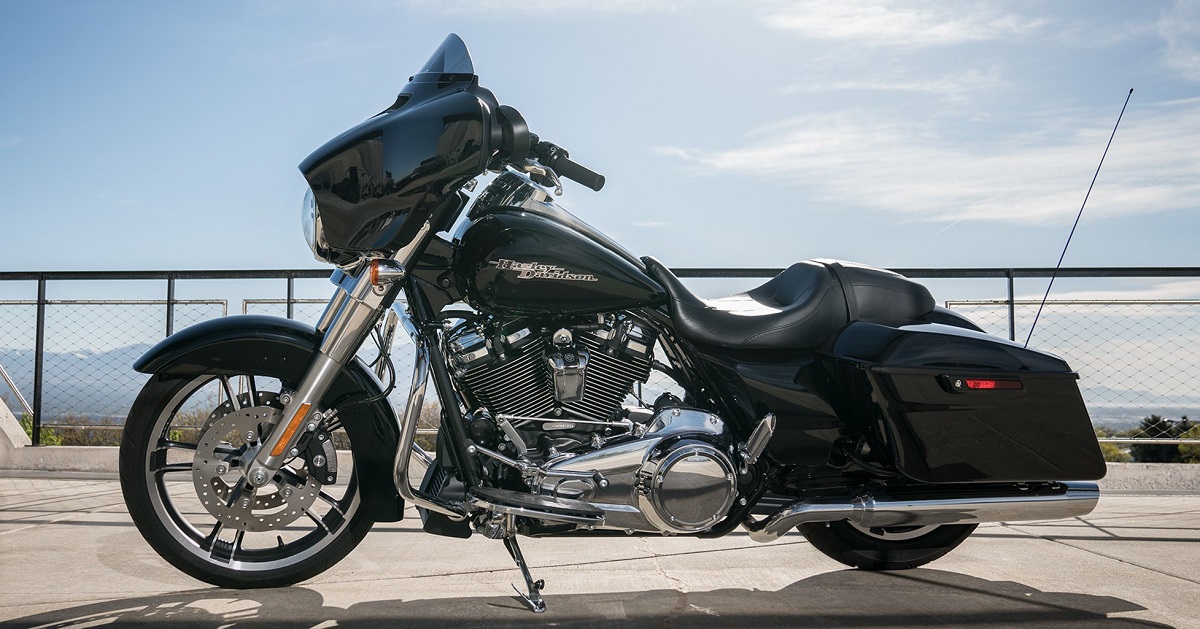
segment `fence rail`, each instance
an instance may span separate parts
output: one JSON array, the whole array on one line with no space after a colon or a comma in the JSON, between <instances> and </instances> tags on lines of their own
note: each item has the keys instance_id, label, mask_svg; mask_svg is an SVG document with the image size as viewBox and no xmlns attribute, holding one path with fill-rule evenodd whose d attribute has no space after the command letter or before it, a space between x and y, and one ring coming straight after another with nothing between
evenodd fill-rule
<instances>
[{"instance_id":1,"label":"fence rail","mask_svg":"<svg viewBox=\"0 0 1200 629\"><path fill-rule=\"evenodd\" d=\"M90 425L98 419L117 427L142 380L128 366L149 345L192 323L229 313L231 301L240 301L240 312L273 314L315 322L326 300L297 296L297 283L328 278L328 269L255 270L32 272L0 272L0 289L32 283L36 298L0 300L0 314L8 324L0 333L0 374L31 421L33 443L42 444L42 428ZM1084 395L1098 427L1109 432L1102 440L1117 444L1169 445L1200 443L1200 430L1188 433L1187 413L1200 409L1200 396L1191 393L1200 379L1200 299L1124 299L1114 290L1111 298L1052 300L1039 324L1036 347L1062 355L1083 374ZM1017 281L1052 277L1053 268L899 268L894 271L921 280L971 280L974 288L988 283L983 292L1004 295L999 298L945 300L946 305L967 314L989 332L1014 340L1024 338L1040 300L1017 299ZM1059 269L1058 278L1097 281L1143 279L1200 278L1200 267L1089 267ZM162 282L158 299L49 299L51 288L113 282ZM177 299L179 285L266 279L282 290L281 298ZM677 268L675 274L690 281L771 278L783 270L776 268ZM1130 428L1110 428L1105 422L1117 417L1126 422L1144 416L1160 416L1162 421L1135 435ZM112 338L103 350L84 350L84 341L107 336Z\"/></svg>"}]
</instances>

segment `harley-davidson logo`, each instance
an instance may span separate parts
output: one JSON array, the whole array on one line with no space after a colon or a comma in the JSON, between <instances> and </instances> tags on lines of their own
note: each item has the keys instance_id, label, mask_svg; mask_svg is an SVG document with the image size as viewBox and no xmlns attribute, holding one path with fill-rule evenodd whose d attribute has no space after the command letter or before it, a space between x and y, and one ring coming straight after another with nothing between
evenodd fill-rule
<instances>
[{"instance_id":1,"label":"harley-davidson logo","mask_svg":"<svg viewBox=\"0 0 1200 629\"><path fill-rule=\"evenodd\" d=\"M578 281L595 282L599 280L595 275L570 272L561 267L535 262L519 262L507 259L501 259L488 262L501 270L511 270L518 271L517 279L544 279L570 281Z\"/></svg>"}]
</instances>

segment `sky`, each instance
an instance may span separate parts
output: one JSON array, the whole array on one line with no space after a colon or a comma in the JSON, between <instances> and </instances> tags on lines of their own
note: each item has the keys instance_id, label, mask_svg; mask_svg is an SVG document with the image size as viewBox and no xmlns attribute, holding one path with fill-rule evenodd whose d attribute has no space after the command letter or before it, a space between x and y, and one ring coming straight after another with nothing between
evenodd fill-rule
<instances>
[{"instance_id":1,"label":"sky","mask_svg":"<svg viewBox=\"0 0 1200 629\"><path fill-rule=\"evenodd\" d=\"M885 267L1043 267L1055 264L1130 88L1135 89L1066 258L1065 266L1200 266L1200 3L1067 1L1002 3L648 0L532 0L518 3L483 0L98 2L0 0L5 18L0 23L0 170L8 184L0 190L0 271L320 268L304 244L298 215L305 184L295 166L323 142L390 105L409 77L450 31L466 40L482 84L522 113L534 132L569 149L573 158L608 176L600 194L569 183L560 203L640 255L654 255L671 266L781 267L805 258L839 258ZM1157 284L1157 296L1200 297L1200 280Z\"/></svg>"}]
</instances>

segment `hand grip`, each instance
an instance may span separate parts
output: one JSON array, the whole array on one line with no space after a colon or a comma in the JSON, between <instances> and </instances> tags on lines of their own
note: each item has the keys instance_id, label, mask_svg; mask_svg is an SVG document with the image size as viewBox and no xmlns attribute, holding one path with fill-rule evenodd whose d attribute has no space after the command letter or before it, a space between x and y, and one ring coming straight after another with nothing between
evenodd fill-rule
<instances>
[{"instance_id":1,"label":"hand grip","mask_svg":"<svg viewBox=\"0 0 1200 629\"><path fill-rule=\"evenodd\" d=\"M604 176L589 169L569 159L567 151L549 142L537 141L533 150L539 161L553 170L561 177L573 180L595 191L600 191L606 182Z\"/></svg>"},{"instance_id":2,"label":"hand grip","mask_svg":"<svg viewBox=\"0 0 1200 629\"><path fill-rule=\"evenodd\" d=\"M603 187L605 183L605 177L565 157L559 156L550 167L560 176L573 180L595 191L600 191Z\"/></svg>"}]
</instances>

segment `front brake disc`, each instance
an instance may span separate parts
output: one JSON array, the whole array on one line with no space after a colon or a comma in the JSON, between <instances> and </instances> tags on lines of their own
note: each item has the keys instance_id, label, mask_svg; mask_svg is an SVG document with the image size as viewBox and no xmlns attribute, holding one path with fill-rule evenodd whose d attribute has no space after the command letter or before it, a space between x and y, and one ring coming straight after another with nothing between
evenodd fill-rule
<instances>
[{"instance_id":1,"label":"front brake disc","mask_svg":"<svg viewBox=\"0 0 1200 629\"><path fill-rule=\"evenodd\" d=\"M257 445L262 434L271 430L281 417L282 410L268 406L256 406L227 412L219 417L211 418L199 440L193 463L193 482L200 502L210 514L225 525L251 532L275 530L286 526L304 514L316 500L322 484L304 469L294 470L285 465L268 484L255 490L245 481L240 467L247 450Z\"/></svg>"}]
</instances>

